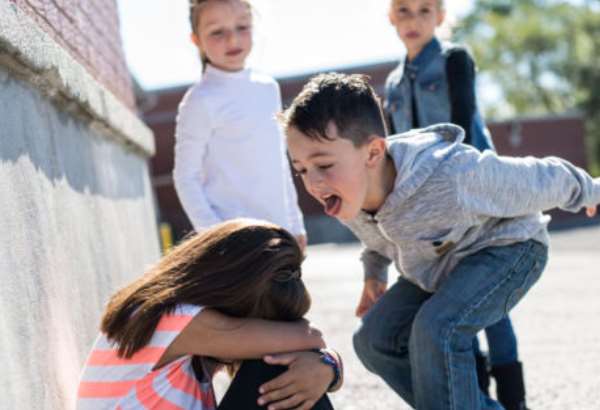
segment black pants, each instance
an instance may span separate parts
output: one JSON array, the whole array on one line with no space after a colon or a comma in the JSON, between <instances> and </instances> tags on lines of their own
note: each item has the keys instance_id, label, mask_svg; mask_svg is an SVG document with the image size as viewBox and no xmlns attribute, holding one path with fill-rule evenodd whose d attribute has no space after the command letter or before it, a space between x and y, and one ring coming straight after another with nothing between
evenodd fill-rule
<instances>
[{"instance_id":1,"label":"black pants","mask_svg":"<svg viewBox=\"0 0 600 410\"><path fill-rule=\"evenodd\" d=\"M269 365L261 360L246 360L242 364L236 375L218 406L218 410L263 410L266 408L258 405L257 401L259 397L259 387L263 384L273 379L287 370L287 366ZM333 406L325 394L313 407L313 410L333 410ZM198 372L195 365L196 375L201 381L203 376Z\"/></svg>"}]
</instances>

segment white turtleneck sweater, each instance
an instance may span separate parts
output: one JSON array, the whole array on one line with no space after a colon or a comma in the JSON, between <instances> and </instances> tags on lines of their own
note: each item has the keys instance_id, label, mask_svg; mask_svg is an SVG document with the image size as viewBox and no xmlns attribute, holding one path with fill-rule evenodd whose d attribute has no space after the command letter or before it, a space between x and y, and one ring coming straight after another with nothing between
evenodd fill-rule
<instances>
[{"instance_id":1,"label":"white turtleneck sweater","mask_svg":"<svg viewBox=\"0 0 600 410\"><path fill-rule=\"evenodd\" d=\"M297 202L297 195L292 179L282 131L274 116L281 110L281 99L278 84L270 77L247 69L237 72L224 72L208 64L201 80L190 88L180 103L176 129L174 180L179 198L196 231L226 220L238 217L262 219L282 226L295 235L305 234L302 215Z\"/></svg>"}]
</instances>

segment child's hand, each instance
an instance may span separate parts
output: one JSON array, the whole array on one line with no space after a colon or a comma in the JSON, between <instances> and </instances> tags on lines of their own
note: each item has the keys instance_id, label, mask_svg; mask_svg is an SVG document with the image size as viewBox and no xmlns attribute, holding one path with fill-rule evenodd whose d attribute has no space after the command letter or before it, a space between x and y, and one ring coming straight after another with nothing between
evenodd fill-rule
<instances>
[{"instance_id":1,"label":"child's hand","mask_svg":"<svg viewBox=\"0 0 600 410\"><path fill-rule=\"evenodd\" d=\"M358 318L364 316L367 312L385 292L387 287L387 283L379 281L375 279L365 279L364 286L360 301L356 309L355 314Z\"/></svg>"},{"instance_id":2,"label":"child's hand","mask_svg":"<svg viewBox=\"0 0 600 410\"><path fill-rule=\"evenodd\" d=\"M595 216L597 212L597 207L593 206L595 207L587 207L586 210L586 215L591 218Z\"/></svg>"},{"instance_id":3,"label":"child's hand","mask_svg":"<svg viewBox=\"0 0 600 410\"><path fill-rule=\"evenodd\" d=\"M329 365L322 363L319 353L303 351L276 355L269 355L264 358L266 363L280 365L284 365L290 367L287 371L274 379L262 385L259 390L261 394L258 401L259 406L268 404L268 410L285 409L296 409L307 410L312 408L315 404L327 391L335 376L333 369Z\"/></svg>"}]
</instances>

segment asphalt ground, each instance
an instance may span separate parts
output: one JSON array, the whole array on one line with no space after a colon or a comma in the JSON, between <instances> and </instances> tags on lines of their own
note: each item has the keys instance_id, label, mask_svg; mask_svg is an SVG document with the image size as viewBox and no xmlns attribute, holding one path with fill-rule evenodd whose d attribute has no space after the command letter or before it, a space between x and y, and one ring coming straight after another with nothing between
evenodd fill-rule
<instances>
[{"instance_id":1,"label":"asphalt ground","mask_svg":"<svg viewBox=\"0 0 600 410\"><path fill-rule=\"evenodd\" d=\"M595 226L558 231L551 234L551 247L549 263L540 280L511 314L519 341L519 350L524 366L529 407L534 410L600 410L600 224ZM358 324L354 312L362 287L362 274L359 260L360 248L358 244L341 245L319 245L309 247L303 277L313 298L313 306L308 318L324 333L327 343L343 355L345 363L345 386L330 397L336 409L352 410L405 409L410 408L386 386L384 382L364 368L353 351L351 337ZM222 376L216 383L217 391L225 389Z\"/></svg>"}]
</instances>

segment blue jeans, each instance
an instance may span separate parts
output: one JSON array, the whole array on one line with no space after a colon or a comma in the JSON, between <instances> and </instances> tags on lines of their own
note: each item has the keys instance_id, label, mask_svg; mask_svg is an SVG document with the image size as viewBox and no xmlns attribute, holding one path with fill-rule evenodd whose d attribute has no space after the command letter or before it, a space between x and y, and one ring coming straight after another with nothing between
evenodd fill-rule
<instances>
[{"instance_id":1,"label":"blue jeans","mask_svg":"<svg viewBox=\"0 0 600 410\"><path fill-rule=\"evenodd\" d=\"M504 365L518 361L518 349L516 336L509 316L506 316L498 322L486 328L485 333L488 344L489 352L489 361L492 366ZM479 342L476 336L473 341L474 351L477 354L481 354Z\"/></svg>"},{"instance_id":2,"label":"blue jeans","mask_svg":"<svg viewBox=\"0 0 600 410\"><path fill-rule=\"evenodd\" d=\"M356 353L368 370L377 374L411 406L420 410L450 410L502 409L500 405L480 392L476 374L472 340L479 331L499 321L510 311L539 278L547 261L547 247L533 240L507 246L487 248L463 259L442 284L436 293L430 294L402 278L388 290L363 318L362 323L353 338Z\"/></svg>"}]
</instances>

